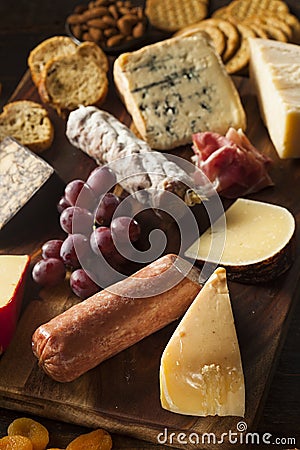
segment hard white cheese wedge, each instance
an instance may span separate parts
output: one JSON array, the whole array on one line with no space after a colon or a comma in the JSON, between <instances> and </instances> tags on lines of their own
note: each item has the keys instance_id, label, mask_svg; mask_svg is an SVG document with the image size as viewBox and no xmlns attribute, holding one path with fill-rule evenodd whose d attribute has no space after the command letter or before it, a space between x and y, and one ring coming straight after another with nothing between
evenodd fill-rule
<instances>
[{"instance_id":1,"label":"hard white cheese wedge","mask_svg":"<svg viewBox=\"0 0 300 450\"><path fill-rule=\"evenodd\" d=\"M271 139L277 151L280 158L296 158L300 157L300 46L284 42L254 38L249 39L250 49L250 77L254 85L257 96L262 117L267 128Z\"/></svg>"},{"instance_id":2,"label":"hard white cheese wedge","mask_svg":"<svg viewBox=\"0 0 300 450\"><path fill-rule=\"evenodd\" d=\"M236 89L212 43L203 35L184 37L176 37L144 47L134 52L120 55L114 64L114 80L129 112L132 116L136 127L143 138L152 148L161 150L168 149L192 142L192 134L202 131L214 131L224 135L229 127L245 129L246 119L239 95Z\"/></svg>"},{"instance_id":3,"label":"hard white cheese wedge","mask_svg":"<svg viewBox=\"0 0 300 450\"><path fill-rule=\"evenodd\" d=\"M226 279L226 272L224 268L218 268L210 277L187 311L171 338L164 351L161 359L160 376L161 403L163 408L177 413L198 416L216 415L223 416L231 415L238 416L244 416L245 408L245 389L243 372L239 346L237 338Z\"/></svg>"},{"instance_id":4,"label":"hard white cheese wedge","mask_svg":"<svg viewBox=\"0 0 300 450\"><path fill-rule=\"evenodd\" d=\"M213 230L209 228L185 253L186 257L194 258L201 262L208 261L226 267L228 275L232 279L253 283L275 278L289 268L294 257L293 237L295 229L295 220L292 214L284 207L247 199L238 199L228 209L225 213L225 217L215 222ZM211 246L220 241L225 247L218 252L211 252ZM223 235L225 232L225 241L217 239L217 234ZM220 255L218 261L211 258L214 253ZM224 223L227 224L224 230Z\"/></svg>"}]
</instances>

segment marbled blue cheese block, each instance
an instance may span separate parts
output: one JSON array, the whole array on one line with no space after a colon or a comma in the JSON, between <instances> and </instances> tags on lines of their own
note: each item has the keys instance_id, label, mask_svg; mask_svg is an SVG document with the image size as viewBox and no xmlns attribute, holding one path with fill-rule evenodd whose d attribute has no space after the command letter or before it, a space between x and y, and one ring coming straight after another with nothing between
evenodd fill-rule
<instances>
[{"instance_id":1,"label":"marbled blue cheese block","mask_svg":"<svg viewBox=\"0 0 300 450\"><path fill-rule=\"evenodd\" d=\"M120 55L114 63L114 80L117 87L140 135L152 148L160 150L168 150L178 146L191 143L193 133L211 131L225 134L229 127L246 129L246 116L237 90L234 85L212 43L203 35L185 37L181 36L146 46L137 51Z\"/></svg>"},{"instance_id":2,"label":"marbled blue cheese block","mask_svg":"<svg viewBox=\"0 0 300 450\"><path fill-rule=\"evenodd\" d=\"M0 143L0 230L18 213L41 188L54 173L54 169L49 164L13 139L7 138Z\"/></svg>"}]
</instances>

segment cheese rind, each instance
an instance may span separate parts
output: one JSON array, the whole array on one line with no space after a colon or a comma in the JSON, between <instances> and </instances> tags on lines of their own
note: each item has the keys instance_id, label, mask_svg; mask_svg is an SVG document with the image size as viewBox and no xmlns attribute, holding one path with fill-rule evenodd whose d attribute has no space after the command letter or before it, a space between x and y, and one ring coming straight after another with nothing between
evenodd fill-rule
<instances>
[{"instance_id":1,"label":"cheese rind","mask_svg":"<svg viewBox=\"0 0 300 450\"><path fill-rule=\"evenodd\" d=\"M30 261L30 257L27 255L0 255L0 354L7 348L14 334L22 302L26 278Z\"/></svg>"},{"instance_id":2,"label":"cheese rind","mask_svg":"<svg viewBox=\"0 0 300 450\"><path fill-rule=\"evenodd\" d=\"M256 39L249 39L250 51L250 78L254 86L257 95L262 118L268 130L271 139L280 158L300 158L300 152L300 46L288 43L278 42L278 41L255 38Z\"/></svg>"},{"instance_id":3,"label":"cheese rind","mask_svg":"<svg viewBox=\"0 0 300 450\"><path fill-rule=\"evenodd\" d=\"M143 138L152 148L160 150L171 149L177 146L192 142L192 134L196 132L213 130L225 135L229 127L246 129L246 117L237 91L212 43L203 35L196 36L178 37L147 46L135 52L122 54L117 59L114 65L114 80L129 112L132 116L137 129Z\"/></svg>"},{"instance_id":4,"label":"cheese rind","mask_svg":"<svg viewBox=\"0 0 300 450\"><path fill-rule=\"evenodd\" d=\"M198 416L216 415L223 416L231 415L238 416L244 416L245 410L245 389L244 378L240 353L226 280L226 270L219 267L208 280L187 311L173 334L162 355L160 369L160 387L162 407L176 413Z\"/></svg>"},{"instance_id":5,"label":"cheese rind","mask_svg":"<svg viewBox=\"0 0 300 450\"><path fill-rule=\"evenodd\" d=\"M0 145L0 231L37 192L53 174L54 170L49 164L16 141L10 138L5 138Z\"/></svg>"}]
</instances>

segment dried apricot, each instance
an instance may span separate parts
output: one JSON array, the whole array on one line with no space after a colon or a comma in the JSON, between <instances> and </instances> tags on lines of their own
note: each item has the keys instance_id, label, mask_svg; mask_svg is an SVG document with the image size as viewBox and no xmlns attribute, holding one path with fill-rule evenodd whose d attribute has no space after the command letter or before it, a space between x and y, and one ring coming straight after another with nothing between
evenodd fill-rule
<instances>
[{"instance_id":1,"label":"dried apricot","mask_svg":"<svg viewBox=\"0 0 300 450\"><path fill-rule=\"evenodd\" d=\"M111 437L109 433L102 429L98 429L86 434L81 435L76 438L67 446L66 450L80 450L84 449L95 450L110 450L112 447L112 441Z\"/></svg>"},{"instance_id":2,"label":"dried apricot","mask_svg":"<svg viewBox=\"0 0 300 450\"><path fill-rule=\"evenodd\" d=\"M45 450L49 442L49 434L47 429L43 425L36 421L32 419L28 418L18 418L11 423L8 428L8 436L19 435L24 436L30 439L32 446L32 450Z\"/></svg>"},{"instance_id":3,"label":"dried apricot","mask_svg":"<svg viewBox=\"0 0 300 450\"><path fill-rule=\"evenodd\" d=\"M16 436L6 436L0 439L0 450L33 450L33 447L31 441L26 437L18 435L14 435Z\"/></svg>"}]
</instances>

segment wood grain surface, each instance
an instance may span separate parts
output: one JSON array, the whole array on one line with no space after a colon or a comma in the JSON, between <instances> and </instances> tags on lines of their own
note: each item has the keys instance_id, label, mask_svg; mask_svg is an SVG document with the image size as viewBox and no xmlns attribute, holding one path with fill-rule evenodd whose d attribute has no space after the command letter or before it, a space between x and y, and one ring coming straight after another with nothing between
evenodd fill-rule
<instances>
[{"instance_id":1,"label":"wood grain surface","mask_svg":"<svg viewBox=\"0 0 300 450\"><path fill-rule=\"evenodd\" d=\"M110 359L72 383L63 384L54 382L41 371L31 351L31 336L36 327L58 314L79 300L71 294L67 282L56 288L39 290L29 281L27 289L24 308L13 343L0 362L0 405L15 410L89 427L101 426L113 432L125 434L157 443L157 436L166 428L171 432L196 433L200 436L213 430L219 437L229 430L236 430L240 418L231 417L219 418L215 417L197 418L169 413L160 407L158 377L160 356L175 326L172 324L125 351ZM244 367L247 393L245 421L249 430L254 430L259 418L282 337L285 333L288 314L293 305L300 272L300 253L290 271L272 283L256 286L229 283ZM300 170L297 161L281 161L277 156L260 119L255 98L251 90L249 79L236 80L248 118L248 134L253 143L274 160L271 172L275 185L251 197L285 206L290 209L299 224L300 201L297 195L289 195L294 186L299 184ZM59 197L53 199L50 192L45 199L48 211L47 216L35 210L32 224L24 223L20 235L10 229L0 237L0 252L30 253L36 261L41 244L49 238L60 237L62 233L59 229L55 203ZM65 137L65 122L56 115L54 111L48 110L56 130L53 146L42 155L56 170L60 178L65 182L78 177L85 179L95 164L90 158L70 145ZM113 89L111 80L110 93L103 107L129 125L130 119ZM38 100L38 95L27 72L15 93L14 99L24 98ZM165 442L174 447L195 448L188 444L182 445L174 438ZM202 448L219 448L219 445L206 445ZM52 210L48 206L50 199L53 204Z\"/></svg>"}]
</instances>

